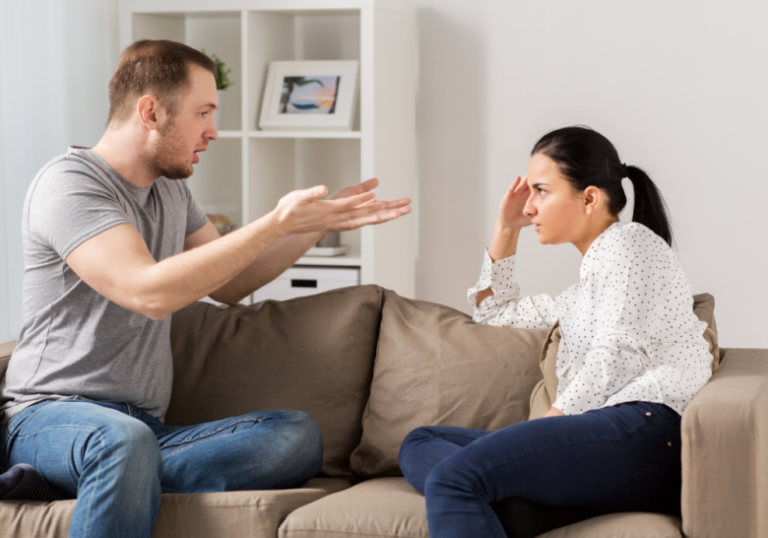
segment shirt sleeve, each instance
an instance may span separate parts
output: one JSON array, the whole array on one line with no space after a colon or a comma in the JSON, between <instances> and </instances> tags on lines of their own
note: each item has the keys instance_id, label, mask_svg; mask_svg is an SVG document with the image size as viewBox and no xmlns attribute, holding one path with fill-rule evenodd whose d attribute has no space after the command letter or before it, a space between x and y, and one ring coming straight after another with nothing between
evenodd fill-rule
<instances>
[{"instance_id":1,"label":"shirt sleeve","mask_svg":"<svg viewBox=\"0 0 768 538\"><path fill-rule=\"evenodd\" d=\"M577 371L565 387L559 387L558 394L553 406L568 415L582 413L588 410L601 407L609 397L619 391L642 372L648 364L650 349L650 336L653 332L652 297L657 296L660 291L652 289L654 280L648 267L643 267L646 256L630 244L620 243L608 246L606 254L599 263L595 263L589 274L583 292L589 295L596 309L591 350L586 355L583 366Z\"/></svg>"},{"instance_id":2,"label":"shirt sleeve","mask_svg":"<svg viewBox=\"0 0 768 538\"><path fill-rule=\"evenodd\" d=\"M115 194L101 182L84 171L53 171L41 177L30 194L28 219L28 229L33 240L37 240L51 248L64 260L81 243L110 228L120 224L130 222Z\"/></svg>"},{"instance_id":3,"label":"shirt sleeve","mask_svg":"<svg viewBox=\"0 0 768 538\"><path fill-rule=\"evenodd\" d=\"M476 285L468 290L467 298L474 311L473 321L480 323L503 327L511 327L531 329L549 328L555 321L553 311L555 302L553 298L545 294L520 298L520 291L514 277L515 255L493 262L486 250L480 276ZM476 306L476 299L479 292L489 288L493 289L494 294L484 299L480 304Z\"/></svg>"},{"instance_id":4,"label":"shirt sleeve","mask_svg":"<svg viewBox=\"0 0 768 538\"><path fill-rule=\"evenodd\" d=\"M188 186L182 181L184 191L187 201L187 217L185 235L187 237L193 234L202 228L209 220L198 204L194 200Z\"/></svg>"}]
</instances>

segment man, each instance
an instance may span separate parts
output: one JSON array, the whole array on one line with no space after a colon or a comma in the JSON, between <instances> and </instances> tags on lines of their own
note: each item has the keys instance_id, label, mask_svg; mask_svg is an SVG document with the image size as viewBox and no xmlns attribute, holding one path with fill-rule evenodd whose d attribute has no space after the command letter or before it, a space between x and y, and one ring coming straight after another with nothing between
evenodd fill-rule
<instances>
[{"instance_id":1,"label":"man","mask_svg":"<svg viewBox=\"0 0 768 538\"><path fill-rule=\"evenodd\" d=\"M58 490L78 499L71 522L70 537L151 537L163 492L192 492L295 487L307 481L322 465L322 443L316 422L304 413L289 411L261 412L193 427L166 427L162 422L171 394L170 314L205 296L233 305L280 274L327 233L393 220L409 212L409 200L377 202L373 193L376 179L343 189L323 201L325 186L286 194L271 213L222 238L196 205L182 179L191 175L199 155L217 135L213 117L217 102L213 63L203 54L182 44L165 41L140 41L124 50L110 84L110 113L104 137L93 149L73 148L44 167L29 188L23 213L24 279L24 319L19 340L1 388L6 424L0 431L3 469L22 463L32 465Z\"/></svg>"}]
</instances>

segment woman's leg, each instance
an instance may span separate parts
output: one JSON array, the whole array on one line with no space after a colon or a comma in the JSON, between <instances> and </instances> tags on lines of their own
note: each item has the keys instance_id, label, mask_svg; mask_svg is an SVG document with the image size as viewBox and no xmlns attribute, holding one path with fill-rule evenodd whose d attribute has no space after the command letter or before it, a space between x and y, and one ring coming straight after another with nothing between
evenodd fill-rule
<instances>
[{"instance_id":1,"label":"woman's leg","mask_svg":"<svg viewBox=\"0 0 768 538\"><path fill-rule=\"evenodd\" d=\"M399 465L405 477L410 484L421 493L424 494L424 486L427 476L437 464L460 450L464 447L490 432L483 430L446 426L435 426L433 427L421 427L414 430L407 435L401 447L399 455Z\"/></svg>"},{"instance_id":2,"label":"woman's leg","mask_svg":"<svg viewBox=\"0 0 768 538\"><path fill-rule=\"evenodd\" d=\"M434 466L424 483L430 534L432 538L479 536L505 538L504 530L489 504L510 497L519 497L547 506L580 507L603 512L636 510L670 512L678 511L681 482L680 457L680 416L664 405L632 402L579 415L541 419L522 423L482 436Z\"/></svg>"}]
</instances>

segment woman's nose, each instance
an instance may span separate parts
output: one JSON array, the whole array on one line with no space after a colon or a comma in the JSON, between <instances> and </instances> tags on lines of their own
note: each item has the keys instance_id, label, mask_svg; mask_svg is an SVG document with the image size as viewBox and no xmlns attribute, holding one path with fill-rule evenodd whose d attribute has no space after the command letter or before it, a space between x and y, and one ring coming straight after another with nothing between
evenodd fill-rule
<instances>
[{"instance_id":1,"label":"woman's nose","mask_svg":"<svg viewBox=\"0 0 768 538\"><path fill-rule=\"evenodd\" d=\"M535 215L536 213L534 205L532 203L532 194L527 200L525 205L523 209L523 214L527 217L531 217Z\"/></svg>"}]
</instances>

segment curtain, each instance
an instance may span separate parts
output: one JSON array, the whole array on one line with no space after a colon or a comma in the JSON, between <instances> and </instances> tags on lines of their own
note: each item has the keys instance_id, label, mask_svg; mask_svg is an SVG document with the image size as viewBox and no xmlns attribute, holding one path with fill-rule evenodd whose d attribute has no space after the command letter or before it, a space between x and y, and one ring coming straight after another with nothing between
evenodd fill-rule
<instances>
[{"instance_id":1,"label":"curtain","mask_svg":"<svg viewBox=\"0 0 768 538\"><path fill-rule=\"evenodd\" d=\"M118 55L117 0L0 0L0 211L0 342L15 339L21 326L21 296L23 269L21 242L21 215L27 188L38 171L46 162L63 153L69 145L94 145L100 138L105 125L108 109L107 85Z\"/></svg>"}]
</instances>

